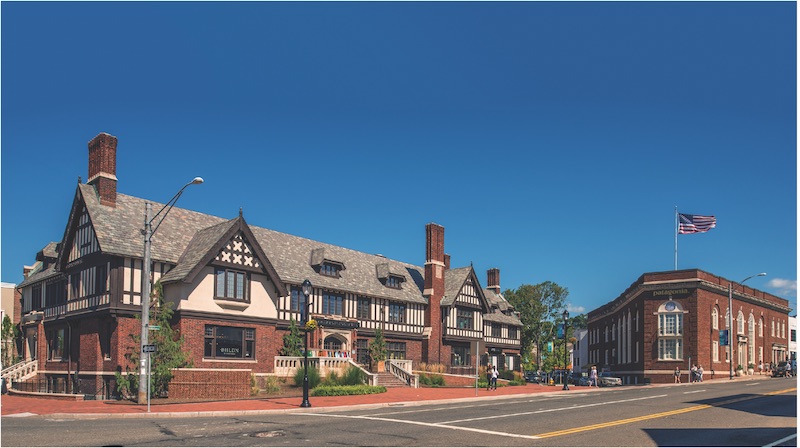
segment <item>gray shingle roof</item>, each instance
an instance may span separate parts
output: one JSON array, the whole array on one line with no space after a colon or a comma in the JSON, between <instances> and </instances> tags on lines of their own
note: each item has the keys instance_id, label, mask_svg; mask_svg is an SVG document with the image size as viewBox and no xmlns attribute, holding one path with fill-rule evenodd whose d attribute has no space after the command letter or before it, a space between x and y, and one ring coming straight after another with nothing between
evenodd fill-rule
<instances>
[{"instance_id":1,"label":"gray shingle roof","mask_svg":"<svg viewBox=\"0 0 800 448\"><path fill-rule=\"evenodd\" d=\"M291 284L300 284L307 277L315 287L363 294L375 297L414 303L427 304L427 299L422 294L424 268L386 258L254 226L249 226L255 238L282 281ZM220 235L229 220L189 210L174 207L167 216L152 239L151 255L153 260L181 266L180 271L165 279L183 278L192 268L194 262L205 255L215 236ZM144 244L142 232L146 200L118 193L115 207L101 205L94 188L86 184L80 184L79 189L86 204L102 252L125 257L142 258ZM325 258L343 263L348 268L340 272L340 279L318 274L310 264L312 250L323 248ZM401 289L386 287L378 279L376 265L387 262L391 272L402 273L409 281L404 282ZM153 202L152 208L155 214L163 205Z\"/></svg>"},{"instance_id":2,"label":"gray shingle roof","mask_svg":"<svg viewBox=\"0 0 800 448\"><path fill-rule=\"evenodd\" d=\"M31 274L18 285L17 284L17 288L22 288L35 283L54 277L63 275L59 272L55 271L55 265L51 265L50 267L41 271Z\"/></svg>"},{"instance_id":3,"label":"gray shingle roof","mask_svg":"<svg viewBox=\"0 0 800 448\"><path fill-rule=\"evenodd\" d=\"M451 306L455 301L465 282L472 271L472 267L463 267L461 268L455 268L445 271L445 293L440 306Z\"/></svg>"},{"instance_id":4,"label":"gray shingle roof","mask_svg":"<svg viewBox=\"0 0 800 448\"><path fill-rule=\"evenodd\" d=\"M192 271L197 267L213 247L231 228L237 224L237 219L233 219L201 230L197 232L188 245L175 267L162 277L161 282L166 283L178 280L182 280Z\"/></svg>"}]
</instances>

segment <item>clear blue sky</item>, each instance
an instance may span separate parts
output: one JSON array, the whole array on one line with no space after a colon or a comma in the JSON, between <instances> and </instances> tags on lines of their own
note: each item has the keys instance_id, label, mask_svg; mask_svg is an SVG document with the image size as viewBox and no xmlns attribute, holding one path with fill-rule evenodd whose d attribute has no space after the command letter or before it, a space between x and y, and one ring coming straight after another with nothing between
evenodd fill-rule
<instances>
[{"instance_id":1,"label":"clear blue sky","mask_svg":"<svg viewBox=\"0 0 800 448\"><path fill-rule=\"evenodd\" d=\"M242 207L248 223L420 265L425 259L424 226L431 221L445 226L445 247L454 267L472 264L485 284L487 268L499 267L503 290L550 280L568 288L573 312L589 311L617 297L644 272L673 270L675 212L716 215L718 226L709 233L679 236L679 268L699 268L736 281L764 270L770 275L749 280L748 285L785 297L796 310L797 247L796 2L496 3L424 2L374 3L2 2L2 281L18 283L40 249L63 236L78 177L87 178L87 142L101 131L119 137L117 176L121 193L164 202L195 175L206 181L186 191L178 206L233 219Z\"/></svg>"}]
</instances>

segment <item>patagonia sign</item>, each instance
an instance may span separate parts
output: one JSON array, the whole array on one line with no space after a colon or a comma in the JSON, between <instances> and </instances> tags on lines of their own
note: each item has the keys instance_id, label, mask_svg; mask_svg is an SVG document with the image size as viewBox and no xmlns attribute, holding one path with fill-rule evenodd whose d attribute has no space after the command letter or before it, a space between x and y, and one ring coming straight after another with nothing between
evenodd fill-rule
<instances>
[{"instance_id":1,"label":"patagonia sign","mask_svg":"<svg viewBox=\"0 0 800 448\"><path fill-rule=\"evenodd\" d=\"M656 290L652 292L653 297L665 297L665 298L670 296L674 297L679 296L685 296L690 294L690 290L686 288L681 288L677 289Z\"/></svg>"}]
</instances>

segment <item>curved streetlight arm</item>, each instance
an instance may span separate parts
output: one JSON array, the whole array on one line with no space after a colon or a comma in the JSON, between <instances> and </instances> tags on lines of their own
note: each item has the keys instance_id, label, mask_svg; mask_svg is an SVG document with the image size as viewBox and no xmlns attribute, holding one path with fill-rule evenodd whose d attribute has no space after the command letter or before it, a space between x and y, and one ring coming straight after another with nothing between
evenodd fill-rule
<instances>
[{"instance_id":1,"label":"curved streetlight arm","mask_svg":"<svg viewBox=\"0 0 800 448\"><path fill-rule=\"evenodd\" d=\"M161 209L149 220L147 224L152 226L153 221L160 216L163 211L164 214L152 230L149 232L151 237L156 231L168 214L182 194L185 189L189 186L195 184L200 184L205 181L200 177L195 177L194 179L183 186Z\"/></svg>"},{"instance_id":2,"label":"curved streetlight arm","mask_svg":"<svg viewBox=\"0 0 800 448\"><path fill-rule=\"evenodd\" d=\"M755 274L748 277L738 283L732 290L732 292L735 292L738 287L738 286L742 286L746 281L752 278L759 276L766 276L767 274L766 272L762 272L762 273Z\"/></svg>"}]
</instances>

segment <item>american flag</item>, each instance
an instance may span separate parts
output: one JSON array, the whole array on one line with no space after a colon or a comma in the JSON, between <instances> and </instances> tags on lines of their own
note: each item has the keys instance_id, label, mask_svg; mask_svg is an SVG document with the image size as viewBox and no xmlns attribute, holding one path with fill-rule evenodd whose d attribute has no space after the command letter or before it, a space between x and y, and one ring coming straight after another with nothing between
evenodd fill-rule
<instances>
[{"instance_id":1,"label":"american flag","mask_svg":"<svg viewBox=\"0 0 800 448\"><path fill-rule=\"evenodd\" d=\"M702 233L708 231L716 226L716 220L715 216L711 216L695 215L679 213L679 226L678 233L681 234Z\"/></svg>"}]
</instances>

